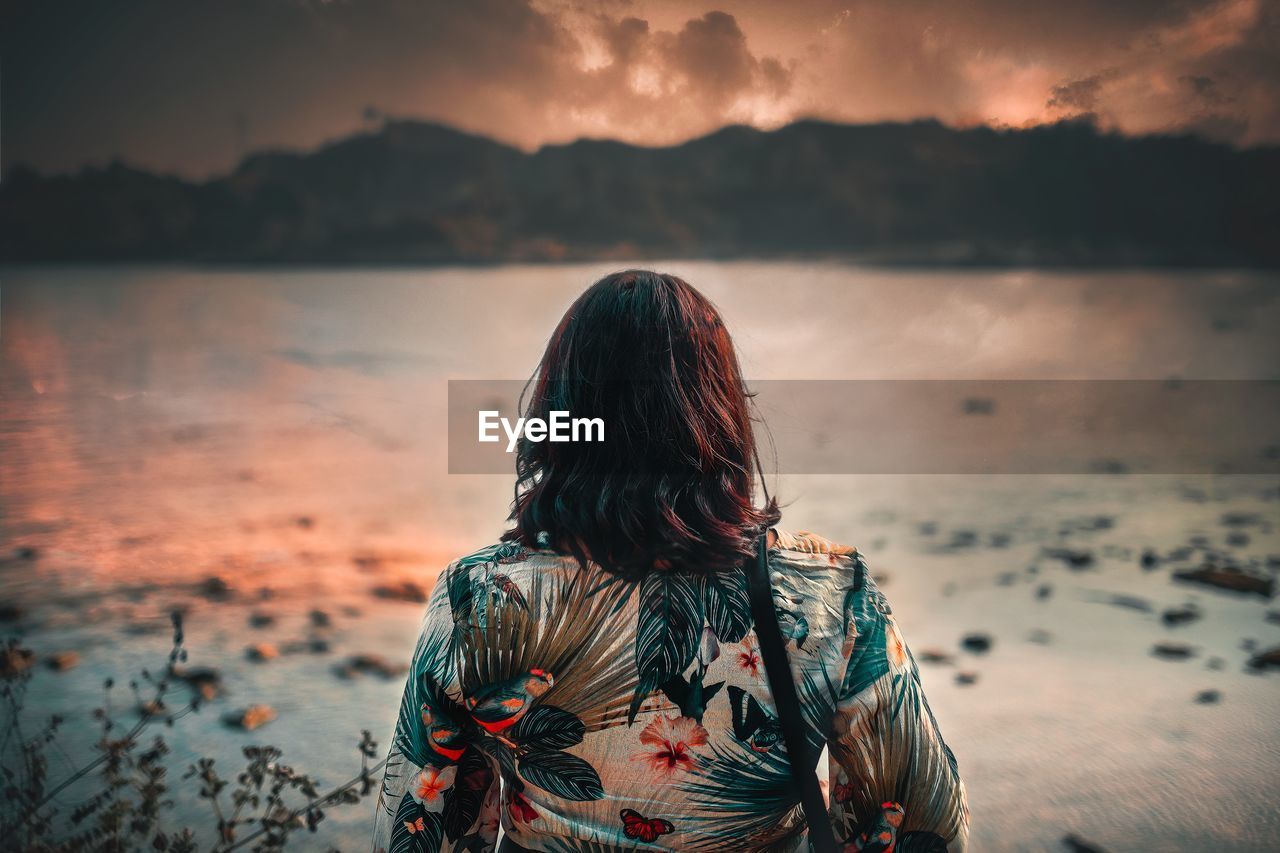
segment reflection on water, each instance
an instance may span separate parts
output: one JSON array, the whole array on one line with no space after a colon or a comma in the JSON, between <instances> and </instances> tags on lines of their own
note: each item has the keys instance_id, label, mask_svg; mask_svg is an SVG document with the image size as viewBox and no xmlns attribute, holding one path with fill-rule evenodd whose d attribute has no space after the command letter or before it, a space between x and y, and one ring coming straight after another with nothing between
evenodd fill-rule
<instances>
[{"instance_id":1,"label":"reflection on water","mask_svg":"<svg viewBox=\"0 0 1280 853\"><path fill-rule=\"evenodd\" d=\"M33 690L42 710L83 717L99 698L95 676L157 665L165 652L164 612L186 605L194 659L224 668L232 704L269 701L281 717L261 733L299 765L334 782L354 766L354 740L362 726L385 738L396 709L396 682L335 677L333 665L347 655L371 650L400 661L410 654L421 606L387 601L369 592L408 578L426 586L444 562L495 538L511 495L509 478L447 475L444 398L449 378L523 378L532 370L552 325L579 290L607 269L593 265L421 271L7 270L0 278L0 499L3 503L0 596L23 609L12 628L41 653L76 647L85 663L71 674L38 673ZM1278 681L1244 672L1245 639L1264 649L1280 641L1266 601L1171 583L1168 564L1143 572L1138 557L1149 546L1164 555L1204 537L1187 566L1211 550L1264 575L1279 547L1274 477L787 477L780 478L786 524L860 544L871 556L916 651L934 645L960 658L952 666L923 664L926 687L971 788L975 850L1050 850L1070 831L1110 849L1265 849L1280 829L1269 791L1280 772L1280 743L1271 727ZM670 264L719 303L741 348L746 375L761 378L1278 378L1280 293L1266 276L1240 274L889 272L820 265ZM176 764L203 750L230 759L245 736L217 726L216 713L177 732ZM247 642L291 643L314 636L308 610L329 613L328 653L301 652L255 666L242 657ZM335 813L324 838L351 848L364 841L364 815ZM974 630L991 633L996 646L981 659L958 653L958 638ZM1156 660L1149 648L1168 638L1194 646L1190 661ZM1160 613L1191 599L1204 618L1167 629ZM1062 546L1091 553L1094 563L1074 569L1047 554ZM1194 694L1213 687L1224 696L1216 705L1197 705ZM231 594L211 597L202 582L222 578ZM1227 512L1252 518L1246 529L1221 524ZM269 627L247 628L254 612L277 617ZM1146 609L1109 603L1116 594L1146 602ZM957 669L977 672L977 684L958 686Z\"/></svg>"}]
</instances>

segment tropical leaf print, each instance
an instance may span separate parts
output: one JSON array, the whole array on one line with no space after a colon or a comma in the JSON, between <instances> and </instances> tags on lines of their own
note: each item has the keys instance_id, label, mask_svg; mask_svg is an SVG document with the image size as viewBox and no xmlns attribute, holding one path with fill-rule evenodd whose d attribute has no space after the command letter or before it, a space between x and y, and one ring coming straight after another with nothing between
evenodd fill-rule
<instances>
[{"instance_id":1,"label":"tropical leaf print","mask_svg":"<svg viewBox=\"0 0 1280 853\"><path fill-rule=\"evenodd\" d=\"M902 835L897 845L894 849L895 853L947 853L948 845L945 839L935 833L927 831L911 831Z\"/></svg>"},{"instance_id":2,"label":"tropical leaf print","mask_svg":"<svg viewBox=\"0 0 1280 853\"><path fill-rule=\"evenodd\" d=\"M585 726L577 716L562 709L546 705L541 705L534 708L518 723L513 731L514 739L523 747L538 750L564 749L581 743L584 737Z\"/></svg>"},{"instance_id":3,"label":"tropical leaf print","mask_svg":"<svg viewBox=\"0 0 1280 853\"><path fill-rule=\"evenodd\" d=\"M688 811L685 820L694 825L702 824L708 827L687 845L690 849L717 850L733 849L756 850L798 835L805 825L798 792L789 763L781 749L759 754L739 744L724 746L712 742L710 756L691 770L690 774L679 782L678 789L685 795Z\"/></svg>"},{"instance_id":4,"label":"tropical leaf print","mask_svg":"<svg viewBox=\"0 0 1280 853\"><path fill-rule=\"evenodd\" d=\"M556 751L531 751L519 757L519 773L529 782L555 795L571 801L584 801L601 799L605 794L598 773L586 760L568 753Z\"/></svg>"},{"instance_id":5,"label":"tropical leaf print","mask_svg":"<svg viewBox=\"0 0 1280 853\"><path fill-rule=\"evenodd\" d=\"M484 624L488 615L490 582L505 595L520 606L528 606L518 587L503 573L490 573L497 566L519 562L528 558L528 551L522 546L515 543L502 543L484 549L454 562L448 569L446 575L447 592L451 611L456 624L463 625L470 623Z\"/></svg>"},{"instance_id":6,"label":"tropical leaf print","mask_svg":"<svg viewBox=\"0 0 1280 853\"><path fill-rule=\"evenodd\" d=\"M886 642L886 618L873 601L874 597L883 598L876 589L874 595L858 596L846 605L851 610L850 617L854 623L857 637L839 694L845 698L859 693L891 670Z\"/></svg>"},{"instance_id":7,"label":"tropical leaf print","mask_svg":"<svg viewBox=\"0 0 1280 853\"><path fill-rule=\"evenodd\" d=\"M479 550L470 555L455 561L454 565L464 569L479 566L489 566L517 562L527 556L528 552L521 544L512 542L503 542Z\"/></svg>"},{"instance_id":8,"label":"tropical leaf print","mask_svg":"<svg viewBox=\"0 0 1280 853\"><path fill-rule=\"evenodd\" d=\"M837 734L829 742L833 773L838 769L841 792L835 812L841 818L845 838L852 836L879 813L883 802L899 803L905 810L903 829L910 832L943 829L951 838L968 824L963 788L955 771L954 758L938 733L913 665L906 672L887 672L856 695L840 698L833 726ZM920 836L912 842L923 845L927 839Z\"/></svg>"},{"instance_id":9,"label":"tropical leaf print","mask_svg":"<svg viewBox=\"0 0 1280 853\"><path fill-rule=\"evenodd\" d=\"M472 746L464 750L458 765L455 783L445 794L443 814L443 825L445 833L450 840L455 840L470 831L480 817L481 810L494 777L492 766L480 750Z\"/></svg>"},{"instance_id":10,"label":"tropical leaf print","mask_svg":"<svg viewBox=\"0 0 1280 853\"><path fill-rule=\"evenodd\" d=\"M395 816L388 853L437 853L443 838L443 822L440 814L429 812L407 792L401 800Z\"/></svg>"},{"instance_id":11,"label":"tropical leaf print","mask_svg":"<svg viewBox=\"0 0 1280 853\"><path fill-rule=\"evenodd\" d=\"M752 625L751 612L745 572L736 570L708 573L700 579L706 620L721 642L730 643L740 642Z\"/></svg>"},{"instance_id":12,"label":"tropical leaf print","mask_svg":"<svg viewBox=\"0 0 1280 853\"><path fill-rule=\"evenodd\" d=\"M628 720L634 721L641 702L648 693L686 669L696 653L703 624L703 608L694 579L681 573L656 571L649 574L640 582L635 653L636 664L640 679Z\"/></svg>"},{"instance_id":13,"label":"tropical leaf print","mask_svg":"<svg viewBox=\"0 0 1280 853\"><path fill-rule=\"evenodd\" d=\"M523 783L517 774L514 752L505 744L495 739L485 738L480 741L480 748L494 760L498 766L503 779L506 784L518 790L522 789Z\"/></svg>"},{"instance_id":14,"label":"tropical leaf print","mask_svg":"<svg viewBox=\"0 0 1280 853\"><path fill-rule=\"evenodd\" d=\"M460 678L463 693L471 697L489 690L489 686L538 670L554 675L554 684L532 701L528 712L545 705L572 709L587 733L615 724L625 712L637 680L630 648L634 630L634 617L618 606L634 591L623 584L606 586L576 572L570 576L548 576L529 572L526 586L529 609L518 606L495 591L491 597L497 616L485 625L473 625L463 641L477 653L464 657Z\"/></svg>"}]
</instances>

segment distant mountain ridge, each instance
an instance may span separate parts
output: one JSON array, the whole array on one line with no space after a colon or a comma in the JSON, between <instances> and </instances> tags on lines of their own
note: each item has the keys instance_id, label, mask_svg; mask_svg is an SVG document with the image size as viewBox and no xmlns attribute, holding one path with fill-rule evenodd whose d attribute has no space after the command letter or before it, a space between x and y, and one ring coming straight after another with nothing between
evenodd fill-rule
<instances>
[{"instance_id":1,"label":"distant mountain ridge","mask_svg":"<svg viewBox=\"0 0 1280 853\"><path fill-rule=\"evenodd\" d=\"M1099 132L1087 123L1068 123L1025 130L953 129L932 121L847 126L806 120L771 132L733 126L677 146L656 149L590 139L529 152L428 122L395 121L307 152L265 152L247 157L233 173L202 182L160 176L118 164L55 177L15 167L0 184L0 258L10 261L192 261L332 263L487 262L625 257L846 257L879 263L963 264L1280 266L1280 148L1235 149L1190 137L1125 137Z\"/></svg>"}]
</instances>

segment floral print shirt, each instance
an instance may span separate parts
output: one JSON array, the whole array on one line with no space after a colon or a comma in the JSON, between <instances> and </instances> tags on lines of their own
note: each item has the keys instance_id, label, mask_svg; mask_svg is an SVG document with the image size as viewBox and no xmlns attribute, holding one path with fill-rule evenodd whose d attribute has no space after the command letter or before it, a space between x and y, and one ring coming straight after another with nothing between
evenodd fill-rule
<instances>
[{"instance_id":1,"label":"floral print shirt","mask_svg":"<svg viewBox=\"0 0 1280 853\"><path fill-rule=\"evenodd\" d=\"M377 809L374 848L379 851L492 851L500 828L521 846L540 851L807 849L805 822L754 633L744 572L701 575L656 571L634 583L562 555L503 542L450 564L434 587L406 686ZM954 757L942 739L921 688L916 666L886 601L857 551L806 533L777 532L768 556L773 594L809 736L829 750L829 816L845 851L958 852L966 847L969 813Z\"/></svg>"}]
</instances>

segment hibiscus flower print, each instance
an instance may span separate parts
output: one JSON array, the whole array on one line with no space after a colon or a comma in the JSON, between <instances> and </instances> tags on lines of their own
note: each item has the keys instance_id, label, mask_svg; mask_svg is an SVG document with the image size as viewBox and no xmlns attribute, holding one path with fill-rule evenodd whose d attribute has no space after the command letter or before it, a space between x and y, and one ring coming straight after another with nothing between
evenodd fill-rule
<instances>
[{"instance_id":1,"label":"hibiscus flower print","mask_svg":"<svg viewBox=\"0 0 1280 853\"><path fill-rule=\"evenodd\" d=\"M907 647L895 621L891 617L888 621L888 630L886 634L886 650L889 663L897 670L906 664L908 656Z\"/></svg>"},{"instance_id":2,"label":"hibiscus flower print","mask_svg":"<svg viewBox=\"0 0 1280 853\"><path fill-rule=\"evenodd\" d=\"M679 771L692 769L697 761L694 749L706 745L708 737L707 730L691 718L680 716L667 717L663 715L656 718L641 731L640 740L646 749L633 755L632 760L645 762L659 777L669 777Z\"/></svg>"},{"instance_id":3,"label":"hibiscus flower print","mask_svg":"<svg viewBox=\"0 0 1280 853\"><path fill-rule=\"evenodd\" d=\"M426 767L421 770L414 779L411 791L414 800L420 803L426 811L434 813L442 812L444 807L444 792L452 786L457 767L451 765L444 768Z\"/></svg>"},{"instance_id":4,"label":"hibiscus flower print","mask_svg":"<svg viewBox=\"0 0 1280 853\"><path fill-rule=\"evenodd\" d=\"M763 670L763 664L757 643L754 636L749 636L741 642L741 649L738 654L737 662L739 667L747 672L754 678L759 679Z\"/></svg>"}]
</instances>

